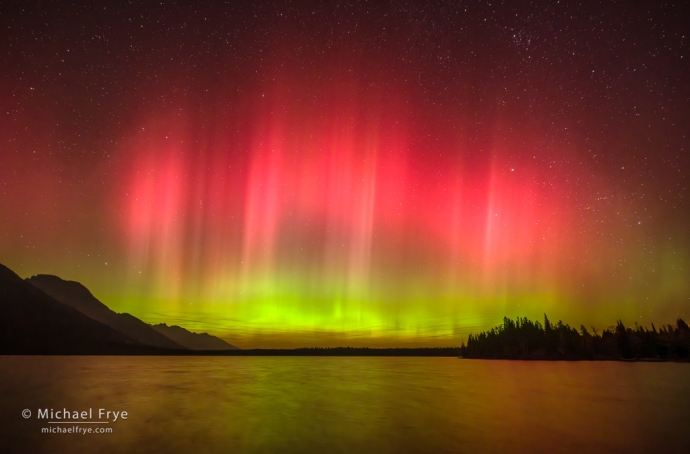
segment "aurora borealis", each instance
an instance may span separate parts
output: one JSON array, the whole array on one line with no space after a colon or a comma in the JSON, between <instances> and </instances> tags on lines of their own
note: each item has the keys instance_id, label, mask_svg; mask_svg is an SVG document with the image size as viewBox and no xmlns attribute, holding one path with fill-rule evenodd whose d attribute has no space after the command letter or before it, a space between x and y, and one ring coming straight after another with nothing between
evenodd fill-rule
<instances>
[{"instance_id":1,"label":"aurora borealis","mask_svg":"<svg viewBox=\"0 0 690 454\"><path fill-rule=\"evenodd\" d=\"M608 6L545 2L520 5L478 2L424 6L413 2L320 4L280 2L188 7L147 2L113 7L48 5L1 6L0 133L0 261L24 277L45 272L81 282L113 310L130 313L148 322L175 324L214 334L242 347L459 345L469 332L491 327L504 316L548 317L603 329L619 318L628 323L670 322L690 315L690 206L688 202L690 83L687 10L671 5Z\"/></svg>"}]
</instances>

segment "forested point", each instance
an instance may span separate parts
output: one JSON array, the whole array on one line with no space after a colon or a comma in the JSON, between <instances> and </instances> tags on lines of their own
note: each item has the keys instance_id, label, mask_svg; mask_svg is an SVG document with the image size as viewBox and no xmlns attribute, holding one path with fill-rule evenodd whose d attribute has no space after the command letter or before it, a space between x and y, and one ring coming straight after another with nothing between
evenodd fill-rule
<instances>
[{"instance_id":1,"label":"forested point","mask_svg":"<svg viewBox=\"0 0 690 454\"><path fill-rule=\"evenodd\" d=\"M605 329L600 333L592 326L589 330L582 324L578 330L560 321L553 325L545 314L544 324L519 317L515 320L505 317L502 324L495 327L488 331L470 335L466 346L461 347L463 357L468 358L501 359L588 359L592 360L623 359L687 360L690 356L690 329L684 319L678 318L675 327L669 324L658 329L652 324L651 329L642 326L626 327L619 319L616 326Z\"/></svg>"}]
</instances>

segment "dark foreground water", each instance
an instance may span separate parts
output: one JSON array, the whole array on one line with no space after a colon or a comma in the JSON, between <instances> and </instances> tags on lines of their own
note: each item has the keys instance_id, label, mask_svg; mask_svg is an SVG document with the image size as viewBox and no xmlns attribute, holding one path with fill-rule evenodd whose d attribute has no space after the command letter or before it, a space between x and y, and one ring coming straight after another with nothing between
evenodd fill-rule
<instances>
[{"instance_id":1,"label":"dark foreground water","mask_svg":"<svg viewBox=\"0 0 690 454\"><path fill-rule=\"evenodd\" d=\"M483 361L447 358L287 357L0 357L0 452L60 452L271 453L466 453L611 452L690 452L690 364L660 363ZM92 411L91 419L64 423L55 417L38 419L38 410ZM84 424L98 421L98 409L128 412L127 419L105 424ZM77 427L113 431L105 434L42 433L43 428L65 429ZM23 409L32 411L28 420L22 416Z\"/></svg>"}]
</instances>

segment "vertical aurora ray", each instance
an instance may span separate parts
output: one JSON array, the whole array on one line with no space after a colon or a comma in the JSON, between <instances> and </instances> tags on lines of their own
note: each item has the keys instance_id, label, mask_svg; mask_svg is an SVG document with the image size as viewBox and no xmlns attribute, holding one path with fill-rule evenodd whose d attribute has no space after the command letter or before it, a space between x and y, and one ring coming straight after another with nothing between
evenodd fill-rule
<instances>
[{"instance_id":1,"label":"vertical aurora ray","mask_svg":"<svg viewBox=\"0 0 690 454\"><path fill-rule=\"evenodd\" d=\"M554 252L560 247L555 233L565 228L560 212L569 209L559 194L547 193L534 182L538 176L525 165L516 172L503 161L506 150L496 147L474 162L430 156L414 149L406 120L392 107L355 93L341 93L329 102L304 108L287 94L275 90L262 109L257 108L249 130L236 130L229 147L216 138L193 140L205 132L178 120L166 129L161 118L133 144L124 201L127 214L118 234L129 252L130 288L122 297L134 306L141 295L149 295L141 305L155 318L167 313L199 322L199 328L225 330L237 341L255 342L267 336L303 336L306 332L339 337L342 341L395 342L407 341L452 342L463 319L486 319L487 301L509 311L509 301L548 301L558 283L549 268L560 263ZM462 156L460 145L446 145Z\"/></svg>"},{"instance_id":2,"label":"vertical aurora ray","mask_svg":"<svg viewBox=\"0 0 690 454\"><path fill-rule=\"evenodd\" d=\"M0 81L0 260L23 277L45 272L83 283L108 306L152 322L176 323L220 336L239 346L380 345L458 345L470 332L496 325L505 316L549 317L601 329L618 320L646 325L690 317L690 214L688 190L688 61L677 4L620 10L585 4L577 15L561 14L570 7L534 7L534 15L508 5L434 5L360 2L309 7L263 3L227 6L120 5L117 9L57 4L26 6L5 16L6 62ZM603 18L594 31L590 17Z\"/></svg>"}]
</instances>

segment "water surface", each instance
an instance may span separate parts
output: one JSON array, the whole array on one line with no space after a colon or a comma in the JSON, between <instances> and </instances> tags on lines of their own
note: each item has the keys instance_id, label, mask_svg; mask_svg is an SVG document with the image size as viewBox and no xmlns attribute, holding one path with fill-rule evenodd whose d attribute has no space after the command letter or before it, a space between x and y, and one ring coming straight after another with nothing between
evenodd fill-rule
<instances>
[{"instance_id":1,"label":"water surface","mask_svg":"<svg viewBox=\"0 0 690 454\"><path fill-rule=\"evenodd\" d=\"M12 452L40 452L293 453L363 453L604 452L690 452L690 364L662 363L485 361L444 358L315 357L0 357L0 390L3 402L0 412L0 429L4 446ZM128 412L128 418L107 425L112 434L43 434L48 421L36 419L38 409L78 411L101 408ZM81 423L60 423L60 427L89 426ZM29 419L22 418L24 408L33 411Z\"/></svg>"}]
</instances>

